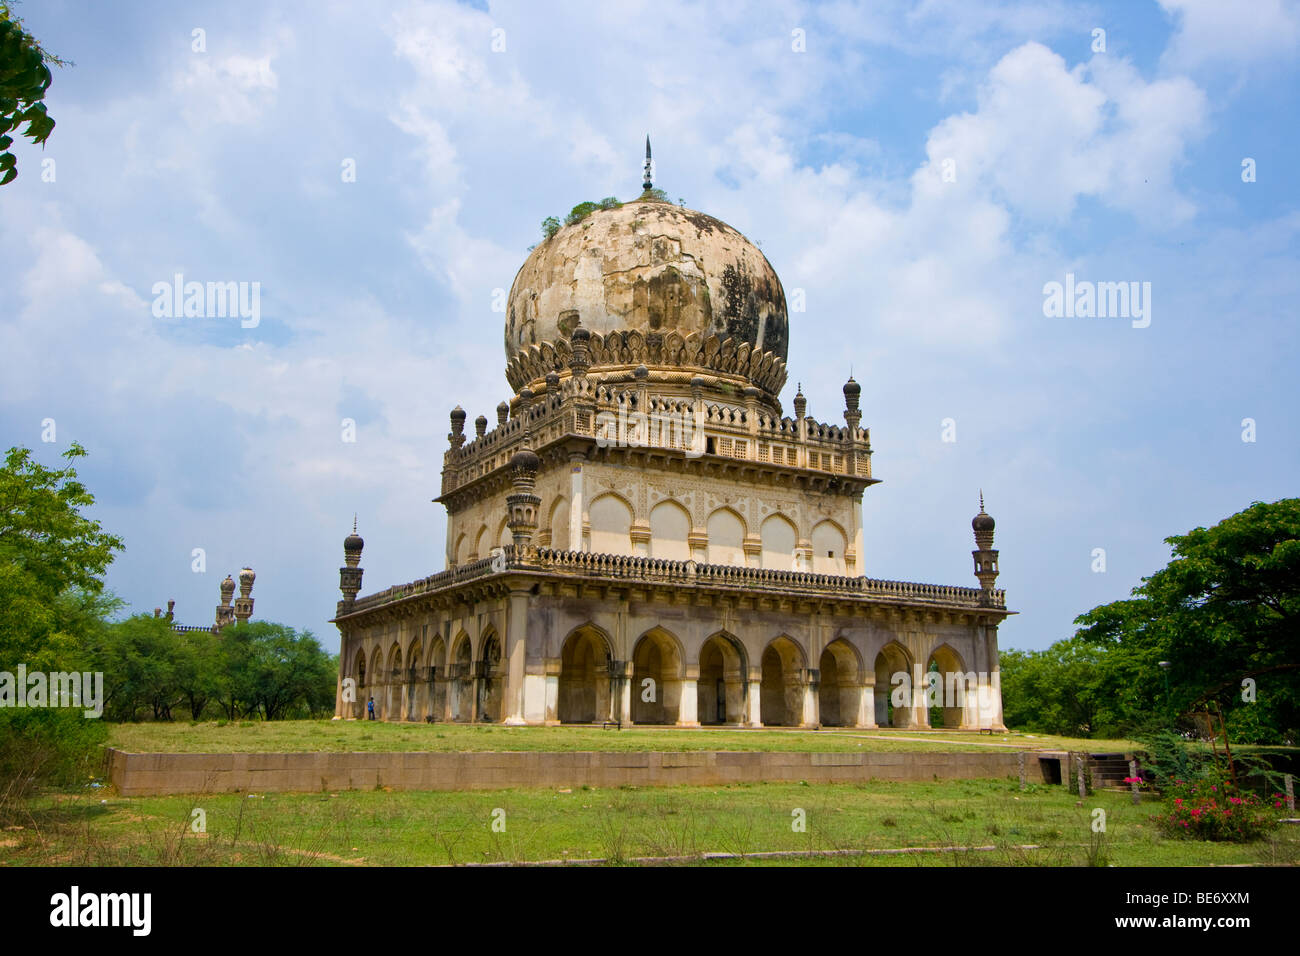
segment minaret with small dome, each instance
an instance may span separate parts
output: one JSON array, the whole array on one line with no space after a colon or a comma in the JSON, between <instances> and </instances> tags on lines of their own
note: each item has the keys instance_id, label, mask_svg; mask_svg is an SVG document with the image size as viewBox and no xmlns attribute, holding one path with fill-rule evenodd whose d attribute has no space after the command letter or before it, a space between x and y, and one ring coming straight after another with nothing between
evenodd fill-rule
<instances>
[{"instance_id":1,"label":"minaret with small dome","mask_svg":"<svg viewBox=\"0 0 1300 956\"><path fill-rule=\"evenodd\" d=\"M977 546L977 550L972 552L975 568L975 574L980 583L984 601L991 602L994 584L998 575L998 551L993 549L995 522L993 518L985 512L982 490L980 490L980 512L971 520Z\"/></svg>"}]
</instances>

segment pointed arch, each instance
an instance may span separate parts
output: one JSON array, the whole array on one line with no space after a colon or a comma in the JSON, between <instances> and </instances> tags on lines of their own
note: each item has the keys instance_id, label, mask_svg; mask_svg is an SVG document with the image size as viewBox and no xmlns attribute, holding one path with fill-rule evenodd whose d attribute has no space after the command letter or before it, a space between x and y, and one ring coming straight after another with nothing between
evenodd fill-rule
<instances>
[{"instance_id":1,"label":"pointed arch","mask_svg":"<svg viewBox=\"0 0 1300 956\"><path fill-rule=\"evenodd\" d=\"M570 509L568 501L564 496L559 496L552 506L549 517L550 541L550 547L556 551L578 550L570 542Z\"/></svg>"},{"instance_id":2,"label":"pointed arch","mask_svg":"<svg viewBox=\"0 0 1300 956\"><path fill-rule=\"evenodd\" d=\"M567 636L561 648L561 664L558 682L557 717L561 723L590 723L610 719L612 702L609 668L612 657L612 644L607 634L594 624L588 623L576 628Z\"/></svg>"},{"instance_id":3,"label":"pointed arch","mask_svg":"<svg viewBox=\"0 0 1300 956\"><path fill-rule=\"evenodd\" d=\"M453 641L448 667L448 679L447 688L449 717L454 721L472 721L473 697L472 648L470 636L462 629Z\"/></svg>"},{"instance_id":4,"label":"pointed arch","mask_svg":"<svg viewBox=\"0 0 1300 956\"><path fill-rule=\"evenodd\" d=\"M865 722L866 715L863 709L864 697L864 672L861 659L855 647L843 638L837 638L827 645L819 658L819 722L825 726L859 726Z\"/></svg>"},{"instance_id":5,"label":"pointed arch","mask_svg":"<svg viewBox=\"0 0 1300 956\"><path fill-rule=\"evenodd\" d=\"M405 679L402 667L403 656L400 644L395 640L390 647L387 659L387 684L384 696L383 709L383 720L400 719L403 689Z\"/></svg>"},{"instance_id":6,"label":"pointed arch","mask_svg":"<svg viewBox=\"0 0 1300 956\"><path fill-rule=\"evenodd\" d=\"M697 716L702 725L739 724L745 723L745 708L748 661L744 646L735 636L724 630L716 632L702 643L697 660L699 672L697 683Z\"/></svg>"},{"instance_id":7,"label":"pointed arch","mask_svg":"<svg viewBox=\"0 0 1300 956\"><path fill-rule=\"evenodd\" d=\"M453 560L458 565L462 565L468 562L469 558L471 542L469 537L466 533L462 533L457 537L453 552Z\"/></svg>"},{"instance_id":8,"label":"pointed arch","mask_svg":"<svg viewBox=\"0 0 1300 956\"><path fill-rule=\"evenodd\" d=\"M421 636L416 636L410 643L406 656L406 662L405 666L407 670L413 669L423 666L423 644Z\"/></svg>"},{"instance_id":9,"label":"pointed arch","mask_svg":"<svg viewBox=\"0 0 1300 956\"><path fill-rule=\"evenodd\" d=\"M928 658L926 670L927 681L931 680L929 675L936 674L935 686L926 686L927 693L935 695L929 699L938 704L929 708L930 725L954 728L978 726L978 675L968 670L961 654L947 642L942 642L932 650Z\"/></svg>"},{"instance_id":10,"label":"pointed arch","mask_svg":"<svg viewBox=\"0 0 1300 956\"><path fill-rule=\"evenodd\" d=\"M891 640L882 647L874 661L875 682L874 689L875 721L879 727L906 727L913 725L912 706L912 695L901 690L910 687L914 678L912 656L897 640ZM899 703L894 703L894 691L900 688ZM896 675L905 675L905 680L896 680Z\"/></svg>"},{"instance_id":11,"label":"pointed arch","mask_svg":"<svg viewBox=\"0 0 1300 956\"><path fill-rule=\"evenodd\" d=\"M650 557L667 560L684 561L691 559L688 538L691 527L690 513L682 504L673 499L667 499L656 504L650 513Z\"/></svg>"},{"instance_id":12,"label":"pointed arch","mask_svg":"<svg viewBox=\"0 0 1300 956\"><path fill-rule=\"evenodd\" d=\"M477 710L479 720L483 722L496 722L501 719L505 677L502 646L499 636L494 628L488 627L481 638L478 663L479 676L478 687L479 696Z\"/></svg>"},{"instance_id":13,"label":"pointed arch","mask_svg":"<svg viewBox=\"0 0 1300 956\"><path fill-rule=\"evenodd\" d=\"M479 529L475 537L474 549L471 555L472 560L481 560L488 556L491 546L489 532L486 524L482 524Z\"/></svg>"},{"instance_id":14,"label":"pointed arch","mask_svg":"<svg viewBox=\"0 0 1300 956\"><path fill-rule=\"evenodd\" d=\"M633 553L630 534L634 511L629 502L615 492L606 492L593 499L588 509L592 553L629 555Z\"/></svg>"},{"instance_id":15,"label":"pointed arch","mask_svg":"<svg viewBox=\"0 0 1300 956\"><path fill-rule=\"evenodd\" d=\"M836 522L826 518L817 524L812 530L810 538L813 554L813 573L844 576L846 573L846 563L847 537L842 527Z\"/></svg>"},{"instance_id":16,"label":"pointed arch","mask_svg":"<svg viewBox=\"0 0 1300 956\"><path fill-rule=\"evenodd\" d=\"M783 514L775 513L765 519L760 528L760 536L762 545L761 566L765 568L787 571L794 569L794 557L797 544L797 530L794 523Z\"/></svg>"},{"instance_id":17,"label":"pointed arch","mask_svg":"<svg viewBox=\"0 0 1300 956\"><path fill-rule=\"evenodd\" d=\"M707 563L744 566L746 562L742 544L747 533L745 521L734 509L725 506L712 511L707 520L707 532L708 536Z\"/></svg>"},{"instance_id":18,"label":"pointed arch","mask_svg":"<svg viewBox=\"0 0 1300 956\"><path fill-rule=\"evenodd\" d=\"M771 641L764 650L761 658L760 719L764 726L799 726L804 724L804 683L800 674L806 669L806 656L801 645L789 635L781 635Z\"/></svg>"},{"instance_id":19,"label":"pointed arch","mask_svg":"<svg viewBox=\"0 0 1300 956\"><path fill-rule=\"evenodd\" d=\"M635 644L632 657L633 667L632 700L631 716L635 724L674 724L680 720L680 701L684 654L679 640L669 631L661 626L655 626L644 633Z\"/></svg>"},{"instance_id":20,"label":"pointed arch","mask_svg":"<svg viewBox=\"0 0 1300 956\"><path fill-rule=\"evenodd\" d=\"M447 663L446 642L440 632L435 632L429 643L428 654L424 664L429 667L436 668L441 676L445 670Z\"/></svg>"}]
</instances>

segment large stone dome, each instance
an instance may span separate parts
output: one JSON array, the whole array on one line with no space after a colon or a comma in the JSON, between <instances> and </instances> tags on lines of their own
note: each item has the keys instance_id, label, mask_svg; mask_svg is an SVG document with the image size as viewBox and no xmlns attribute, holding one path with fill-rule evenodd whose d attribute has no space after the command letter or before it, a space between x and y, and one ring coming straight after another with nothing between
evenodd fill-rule
<instances>
[{"instance_id":1,"label":"large stone dome","mask_svg":"<svg viewBox=\"0 0 1300 956\"><path fill-rule=\"evenodd\" d=\"M598 210L539 244L520 268L509 294L505 340L508 363L530 347L567 341L575 326L604 337L617 332L634 331L645 337L676 331L683 340L698 332L700 338L732 339L736 349L746 342L752 354L770 353L783 364L787 356L788 333L787 306L780 280L762 252L732 227L710 216L661 201L637 200L614 209Z\"/></svg>"}]
</instances>

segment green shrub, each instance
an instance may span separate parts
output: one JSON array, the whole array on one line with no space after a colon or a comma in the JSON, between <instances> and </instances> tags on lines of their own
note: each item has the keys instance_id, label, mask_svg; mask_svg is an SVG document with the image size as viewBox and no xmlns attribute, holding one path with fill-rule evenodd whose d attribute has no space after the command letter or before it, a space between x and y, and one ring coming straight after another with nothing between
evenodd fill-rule
<instances>
[{"instance_id":1,"label":"green shrub","mask_svg":"<svg viewBox=\"0 0 1300 956\"><path fill-rule=\"evenodd\" d=\"M1177 781L1169 791L1161 814L1156 819L1164 833L1175 837L1217 841L1248 842L1259 839L1278 826L1278 808L1284 804L1275 795L1272 806L1254 793L1238 790L1231 781L1211 777L1195 781Z\"/></svg>"},{"instance_id":2,"label":"green shrub","mask_svg":"<svg viewBox=\"0 0 1300 956\"><path fill-rule=\"evenodd\" d=\"M100 770L103 759L102 745L108 740L107 726L100 719L86 718L80 710L57 708L37 708L25 709L3 708L0 712L0 820L9 820L21 802L38 786L57 786L83 782Z\"/></svg>"}]
</instances>

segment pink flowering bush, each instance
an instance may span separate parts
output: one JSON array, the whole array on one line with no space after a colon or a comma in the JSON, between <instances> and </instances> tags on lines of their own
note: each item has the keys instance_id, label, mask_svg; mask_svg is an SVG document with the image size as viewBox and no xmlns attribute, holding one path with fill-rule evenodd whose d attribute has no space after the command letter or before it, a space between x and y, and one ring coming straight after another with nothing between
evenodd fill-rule
<instances>
[{"instance_id":1,"label":"pink flowering bush","mask_svg":"<svg viewBox=\"0 0 1300 956\"><path fill-rule=\"evenodd\" d=\"M1251 792L1239 792L1229 780L1203 779L1193 782L1178 780L1167 790L1163 812L1156 819L1164 832L1173 836L1218 841L1248 842L1257 839L1278 826L1278 808L1284 805L1276 796L1267 802Z\"/></svg>"}]
</instances>

